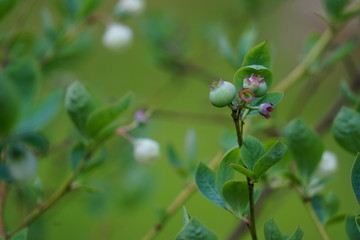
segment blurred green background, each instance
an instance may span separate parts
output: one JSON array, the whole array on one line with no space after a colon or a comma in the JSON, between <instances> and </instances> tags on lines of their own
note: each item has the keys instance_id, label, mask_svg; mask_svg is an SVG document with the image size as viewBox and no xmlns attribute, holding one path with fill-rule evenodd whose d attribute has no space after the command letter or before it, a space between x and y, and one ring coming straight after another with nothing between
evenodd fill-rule
<instances>
[{"instance_id":1,"label":"blurred green background","mask_svg":"<svg viewBox=\"0 0 360 240\"><path fill-rule=\"evenodd\" d=\"M120 137L113 138L107 145L109 154L105 164L91 174L86 180L87 185L98 188L99 193L91 193L81 189L66 196L35 223L30 230L30 239L40 240L74 239L78 240L117 239L140 239L158 220L159 214L180 192L184 183L168 163L165 146L173 144L177 151L182 153L185 135L190 128L195 130L198 142L197 161L210 162L222 148L221 143L225 132L233 131L229 110L214 108L208 101L208 85L212 80L220 77L231 82L234 70L219 53L210 33L214 26L223 30L234 44L241 33L254 22L258 29L257 43L267 39L273 53L274 85L291 71L301 58L304 48L304 43L311 32L323 32L327 24L316 14L324 11L320 0L266 1L260 10L245 6L241 0L214 1L200 0L195 1L183 0L154 0L146 2L145 12L125 21L134 30L134 40L130 46L118 52L108 51L101 43L104 26L97 23L90 28L94 43L83 58L74 65L66 65L61 69L44 77L47 83L43 92L66 85L73 79L79 80L90 88L105 102L110 102L130 91L134 93L135 98L125 123L130 122L136 109L150 107L163 110L153 116L148 124L134 132L134 136L154 138L162 147L162 157L152 166L136 166L131 155L131 145ZM322 117L335 98L340 94L339 81L347 77L343 64L339 64L330 70L332 74L318 75L326 78L303 111L296 111L308 95L300 95L305 84L299 83L290 88L270 119L281 130L293 116L300 116L313 127ZM184 55L190 63L206 71L206 73L182 75L168 71L159 65L145 30L147 21L153 16L165 16L165 21L173 21L180 26L178 32L184 40ZM299 225L305 231L304 239L321 239L294 190L281 190L267 200L257 222L258 232L263 239L262 226L267 219L274 217L284 233L293 232ZM343 150L335 143L329 130L324 135L325 149L336 153L339 161L338 174L325 191L333 191L341 200L340 212L356 213L359 209L352 191L349 176L354 157ZM214 231L222 239L226 239L238 224L236 219L204 198L198 192L185 205L190 215L196 217ZM51 193L69 173L68 148L70 142L40 161L40 174L45 190L45 196ZM1 32L7 32L19 17L25 18L24 28L28 31L39 32L40 12L45 7L56 13L56 1L28 0L1 22ZM51 148L73 133L73 128L63 108L56 120L44 131L51 141ZM162 231L157 239L174 239L183 224L182 215L180 210ZM352 35L360 36L358 22L353 21L333 42L340 43ZM7 213L12 215L9 225L13 227L17 217L27 211L18 207L15 202L10 202ZM346 239L343 223L327 228L332 239ZM97 12L105 15L111 13L117 1L104 1ZM256 124L267 120L256 116L251 124ZM357 61L359 57L359 46L352 55ZM257 132L255 136L267 140L266 136Z\"/></svg>"}]
</instances>

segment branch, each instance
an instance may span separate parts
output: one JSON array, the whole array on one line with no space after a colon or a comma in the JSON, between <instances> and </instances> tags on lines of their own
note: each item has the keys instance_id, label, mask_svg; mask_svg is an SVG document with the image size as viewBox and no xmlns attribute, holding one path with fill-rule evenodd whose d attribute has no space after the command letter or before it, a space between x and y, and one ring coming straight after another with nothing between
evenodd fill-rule
<instances>
[{"instance_id":1,"label":"branch","mask_svg":"<svg viewBox=\"0 0 360 240\"><path fill-rule=\"evenodd\" d=\"M26 227L43 214L60 200L64 195L72 190L72 185L86 165L88 161L92 156L92 155L96 150L99 144L98 144L85 155L75 170L68 177L65 181L62 186L58 188L58 190L53 193L49 198L42 203L25 217L22 223L20 224L7 234L6 233L5 239L10 239L11 237L22 229Z\"/></svg>"},{"instance_id":2,"label":"branch","mask_svg":"<svg viewBox=\"0 0 360 240\"><path fill-rule=\"evenodd\" d=\"M7 189L7 184L5 181L1 181L0 184L0 237L5 237L6 233L5 224L5 220L4 216L5 208L6 195Z\"/></svg>"},{"instance_id":3,"label":"branch","mask_svg":"<svg viewBox=\"0 0 360 240\"><path fill-rule=\"evenodd\" d=\"M161 231L170 218L177 212L192 195L196 190L196 186L194 182L194 181L189 184L185 186L185 187L167 208L165 216L149 230L147 234L141 239L144 240L150 240L155 238ZM211 162L209 165L210 169L216 169L221 159L221 157L223 153L221 152L216 155L216 156Z\"/></svg>"}]
</instances>

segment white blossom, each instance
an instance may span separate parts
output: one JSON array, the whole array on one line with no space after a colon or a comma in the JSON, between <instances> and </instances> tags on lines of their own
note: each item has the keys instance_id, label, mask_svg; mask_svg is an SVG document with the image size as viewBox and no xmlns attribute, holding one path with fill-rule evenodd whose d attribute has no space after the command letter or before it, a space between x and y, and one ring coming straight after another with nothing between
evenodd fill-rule
<instances>
[{"instance_id":1,"label":"white blossom","mask_svg":"<svg viewBox=\"0 0 360 240\"><path fill-rule=\"evenodd\" d=\"M123 12L129 14L136 14L140 13L144 10L145 4L146 3L142 0L119 0L115 7L115 11L118 12Z\"/></svg>"},{"instance_id":2,"label":"white blossom","mask_svg":"<svg viewBox=\"0 0 360 240\"><path fill-rule=\"evenodd\" d=\"M332 152L328 151L324 151L322 158L320 162L317 170L319 175L324 177L333 175L337 170L338 166L337 159L336 155Z\"/></svg>"},{"instance_id":3,"label":"white blossom","mask_svg":"<svg viewBox=\"0 0 360 240\"><path fill-rule=\"evenodd\" d=\"M136 161L140 163L147 164L152 163L159 158L160 154L160 147L157 141L147 138L139 138L134 140L133 144L134 148L134 157Z\"/></svg>"},{"instance_id":4,"label":"white blossom","mask_svg":"<svg viewBox=\"0 0 360 240\"><path fill-rule=\"evenodd\" d=\"M107 28L102 39L103 45L109 49L114 50L118 50L127 46L132 42L133 36L133 32L131 28L123 24L119 23L112 23L107 26Z\"/></svg>"}]
</instances>

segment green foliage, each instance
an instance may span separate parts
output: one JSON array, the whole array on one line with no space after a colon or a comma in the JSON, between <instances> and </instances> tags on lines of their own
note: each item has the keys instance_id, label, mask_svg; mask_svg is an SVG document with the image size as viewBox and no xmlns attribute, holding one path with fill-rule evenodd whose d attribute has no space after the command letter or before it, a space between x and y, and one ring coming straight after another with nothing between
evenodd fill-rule
<instances>
[{"instance_id":1,"label":"green foliage","mask_svg":"<svg viewBox=\"0 0 360 240\"><path fill-rule=\"evenodd\" d=\"M28 228L24 228L12 237L11 238L10 240L26 240L28 235Z\"/></svg>"},{"instance_id":2,"label":"green foliage","mask_svg":"<svg viewBox=\"0 0 360 240\"><path fill-rule=\"evenodd\" d=\"M20 103L18 94L13 84L3 77L0 76L0 110L1 108L0 115L0 136L8 133L13 127L18 119Z\"/></svg>"},{"instance_id":3,"label":"green foliage","mask_svg":"<svg viewBox=\"0 0 360 240\"><path fill-rule=\"evenodd\" d=\"M267 42L263 42L251 49L245 56L243 61L242 66L243 67L254 65L259 65L264 67L268 69L272 69L272 60L269 46L268 46Z\"/></svg>"},{"instance_id":4,"label":"green foliage","mask_svg":"<svg viewBox=\"0 0 360 240\"><path fill-rule=\"evenodd\" d=\"M264 155L255 163L254 168L254 172L258 179L259 178L269 169L274 165L280 161L284 155L287 149L287 146L282 143L281 141L277 141L268 151L265 155Z\"/></svg>"},{"instance_id":5,"label":"green foliage","mask_svg":"<svg viewBox=\"0 0 360 240\"><path fill-rule=\"evenodd\" d=\"M357 200L360 205L360 154L358 153L356 157L355 161L352 168L351 175L351 179L353 190L355 194Z\"/></svg>"},{"instance_id":6,"label":"green foliage","mask_svg":"<svg viewBox=\"0 0 360 240\"><path fill-rule=\"evenodd\" d=\"M331 66L338 62L350 54L354 51L357 45L357 39L353 37L354 38L351 38L347 41L346 42L341 44L340 46L335 49L323 60L322 65L323 68L326 68Z\"/></svg>"},{"instance_id":7,"label":"green foliage","mask_svg":"<svg viewBox=\"0 0 360 240\"><path fill-rule=\"evenodd\" d=\"M302 230L299 228L291 235L288 237L284 236L278 226L274 219L273 218L268 220L267 220L264 225L264 228L265 240L301 240L304 234Z\"/></svg>"},{"instance_id":8,"label":"green foliage","mask_svg":"<svg viewBox=\"0 0 360 240\"><path fill-rule=\"evenodd\" d=\"M187 218L187 221L184 226L181 230L176 237L176 240L187 240L191 239L192 240L218 240L218 237L207 227L198 220L195 218L191 218L189 221Z\"/></svg>"},{"instance_id":9,"label":"green foliage","mask_svg":"<svg viewBox=\"0 0 360 240\"><path fill-rule=\"evenodd\" d=\"M86 128L86 122L88 117L96 108L95 100L93 98L86 88L79 82L74 82L67 88L65 98L65 107L68 112L69 116L79 132L85 137L87 133Z\"/></svg>"},{"instance_id":10,"label":"green foliage","mask_svg":"<svg viewBox=\"0 0 360 240\"><path fill-rule=\"evenodd\" d=\"M0 0L0 21L14 8L19 1L17 0Z\"/></svg>"},{"instance_id":11,"label":"green foliage","mask_svg":"<svg viewBox=\"0 0 360 240\"><path fill-rule=\"evenodd\" d=\"M20 119L20 121L15 129L20 132L35 131L41 130L47 126L56 116L59 112L62 105L63 97L63 92L60 88L60 90L55 90L51 92L46 96L42 99L41 99L39 103L29 109L22 115L26 115Z\"/></svg>"},{"instance_id":12,"label":"green foliage","mask_svg":"<svg viewBox=\"0 0 360 240\"><path fill-rule=\"evenodd\" d=\"M345 223L345 227L347 234L349 240L356 240L360 239L360 232L357 226L356 219L356 217L354 216L347 216L346 219Z\"/></svg>"},{"instance_id":13,"label":"green foliage","mask_svg":"<svg viewBox=\"0 0 360 240\"><path fill-rule=\"evenodd\" d=\"M176 171L182 176L185 177L187 176L187 171L182 160L180 158L172 145L168 145L167 148L167 157L171 165L174 169Z\"/></svg>"},{"instance_id":14,"label":"green foliage","mask_svg":"<svg viewBox=\"0 0 360 240\"><path fill-rule=\"evenodd\" d=\"M115 104L98 109L91 113L89 115L86 119L86 132L88 136L92 137L96 137L101 131L102 130L110 124L117 118L129 107L132 98L132 94L127 94L123 99L116 103Z\"/></svg>"},{"instance_id":15,"label":"green foliage","mask_svg":"<svg viewBox=\"0 0 360 240\"><path fill-rule=\"evenodd\" d=\"M226 152L222 158L218 168L216 172L210 170L207 166L202 163L200 163L197 169L195 179L196 184L200 192L208 199L221 207L226 209L226 205L223 198L222 193L223 186L225 183L233 178L234 172L231 166L232 164L236 164L240 163L240 155L238 147L234 147Z\"/></svg>"},{"instance_id":16,"label":"green foliage","mask_svg":"<svg viewBox=\"0 0 360 240\"><path fill-rule=\"evenodd\" d=\"M185 137L185 149L184 147L185 155L185 159L182 159L176 151L173 145L168 145L167 148L167 156L169 161L171 165L174 169L176 171L180 174L181 177L187 178L192 177L196 169L197 161L196 162L197 147L196 134L194 130L193 129L189 129Z\"/></svg>"},{"instance_id":17,"label":"green foliage","mask_svg":"<svg viewBox=\"0 0 360 240\"><path fill-rule=\"evenodd\" d=\"M340 85L342 92L343 95L349 103L354 104L355 104L359 101L359 97L352 91L346 81L341 81Z\"/></svg>"},{"instance_id":18,"label":"green foliage","mask_svg":"<svg viewBox=\"0 0 360 240\"><path fill-rule=\"evenodd\" d=\"M240 162L239 148L238 147L234 147L225 153L220 163L216 172L215 181L215 182L218 192L222 193L223 186L226 182L232 179L234 175L234 171L230 165L232 164L236 164Z\"/></svg>"},{"instance_id":19,"label":"green foliage","mask_svg":"<svg viewBox=\"0 0 360 240\"><path fill-rule=\"evenodd\" d=\"M240 165L236 164L231 164L231 168L232 167L238 172L242 174L253 181L256 181L257 178L254 172L253 171L246 168Z\"/></svg>"},{"instance_id":20,"label":"green foliage","mask_svg":"<svg viewBox=\"0 0 360 240\"><path fill-rule=\"evenodd\" d=\"M264 227L265 240L284 240L284 238L278 226L273 218L271 218L265 222Z\"/></svg>"},{"instance_id":21,"label":"green foliage","mask_svg":"<svg viewBox=\"0 0 360 240\"><path fill-rule=\"evenodd\" d=\"M331 193L329 193L325 195L319 195L312 198L311 202L312 206L314 209L318 218L323 225L327 225L328 221L333 220L333 217L335 217L340 205L339 199L336 196L336 195L330 192Z\"/></svg>"},{"instance_id":22,"label":"green foliage","mask_svg":"<svg viewBox=\"0 0 360 240\"><path fill-rule=\"evenodd\" d=\"M248 28L240 35L237 45L237 49L236 49L238 54L239 62L243 62L246 55L251 48L251 47L255 45L255 42L258 34L256 28L257 27L252 26Z\"/></svg>"},{"instance_id":23,"label":"green foliage","mask_svg":"<svg viewBox=\"0 0 360 240\"><path fill-rule=\"evenodd\" d=\"M221 192L219 192L216 186L215 175L215 173L211 170L204 164L200 162L196 172L195 180L197 187L199 190L206 198L222 208L226 208L226 205L223 199Z\"/></svg>"},{"instance_id":24,"label":"green foliage","mask_svg":"<svg viewBox=\"0 0 360 240\"><path fill-rule=\"evenodd\" d=\"M323 145L320 138L311 128L306 125L306 123L299 119L295 119L288 124L285 128L284 134L291 154L295 161L297 166L297 169L305 181L309 181L311 177L316 169L321 159L323 151Z\"/></svg>"},{"instance_id":25,"label":"green foliage","mask_svg":"<svg viewBox=\"0 0 360 240\"><path fill-rule=\"evenodd\" d=\"M240 218L246 215L248 210L249 198L248 184L246 182L240 181L229 181L223 185L222 193L229 210L237 217Z\"/></svg>"},{"instance_id":26,"label":"green foliage","mask_svg":"<svg viewBox=\"0 0 360 240\"><path fill-rule=\"evenodd\" d=\"M238 92L243 86L243 82L244 78L249 77L254 73L254 74L258 74L261 76L263 76L268 88L271 86L273 77L272 71L265 67L261 65L252 65L248 66L244 66L237 70L234 76L234 84Z\"/></svg>"},{"instance_id":27,"label":"green foliage","mask_svg":"<svg viewBox=\"0 0 360 240\"><path fill-rule=\"evenodd\" d=\"M342 107L338 113L334 120L332 129L334 137L338 144L346 150L354 154L360 151L360 113L357 112L347 107Z\"/></svg>"},{"instance_id":28,"label":"green foliage","mask_svg":"<svg viewBox=\"0 0 360 240\"><path fill-rule=\"evenodd\" d=\"M265 149L259 140L258 140L254 137L249 136L244 139L240 152L241 159L245 165L248 169L253 170L253 168L255 164L265 153Z\"/></svg>"},{"instance_id":29,"label":"green foliage","mask_svg":"<svg viewBox=\"0 0 360 240\"><path fill-rule=\"evenodd\" d=\"M39 80L40 76L39 67L35 61L31 59L23 58L16 61L11 64L5 68L4 73L5 77L13 83L22 99L23 107L27 107L32 101L39 87Z\"/></svg>"},{"instance_id":30,"label":"green foliage","mask_svg":"<svg viewBox=\"0 0 360 240\"><path fill-rule=\"evenodd\" d=\"M82 20L89 16L96 8L101 2L103 0L61 0L66 11L73 20L77 21Z\"/></svg>"},{"instance_id":31,"label":"green foliage","mask_svg":"<svg viewBox=\"0 0 360 240\"><path fill-rule=\"evenodd\" d=\"M350 0L324 0L325 5L327 13L329 16L331 20L336 20L340 18L344 11L345 7L349 4Z\"/></svg>"},{"instance_id":32,"label":"green foliage","mask_svg":"<svg viewBox=\"0 0 360 240\"><path fill-rule=\"evenodd\" d=\"M78 143L74 145L70 152L69 161L70 159L70 165L73 171L74 170L79 166L79 165L84 158L86 154L86 150L85 146L81 143Z\"/></svg>"}]
</instances>

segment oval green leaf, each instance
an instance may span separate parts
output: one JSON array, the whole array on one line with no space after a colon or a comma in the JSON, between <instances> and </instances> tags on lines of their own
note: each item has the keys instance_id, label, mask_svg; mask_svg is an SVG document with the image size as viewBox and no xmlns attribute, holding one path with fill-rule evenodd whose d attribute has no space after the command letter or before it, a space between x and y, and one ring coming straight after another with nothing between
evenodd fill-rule
<instances>
[{"instance_id":1,"label":"oval green leaf","mask_svg":"<svg viewBox=\"0 0 360 240\"><path fill-rule=\"evenodd\" d=\"M269 69L271 69L272 65L272 60L271 56L270 49L266 41L264 41L253 48L248 52L244 58L242 65L242 67L246 66L255 65L261 65Z\"/></svg>"},{"instance_id":2,"label":"oval green leaf","mask_svg":"<svg viewBox=\"0 0 360 240\"><path fill-rule=\"evenodd\" d=\"M337 115L334 120L332 129L334 138L338 143L341 146L346 150L354 154L360 151L360 113L357 112L351 109L343 106Z\"/></svg>"},{"instance_id":3,"label":"oval green leaf","mask_svg":"<svg viewBox=\"0 0 360 240\"><path fill-rule=\"evenodd\" d=\"M311 128L306 125L306 123L299 119L295 119L288 124L285 128L284 134L291 154L295 161L299 172L302 177L307 181L309 180L316 169L321 159L324 148L320 138Z\"/></svg>"}]
</instances>

